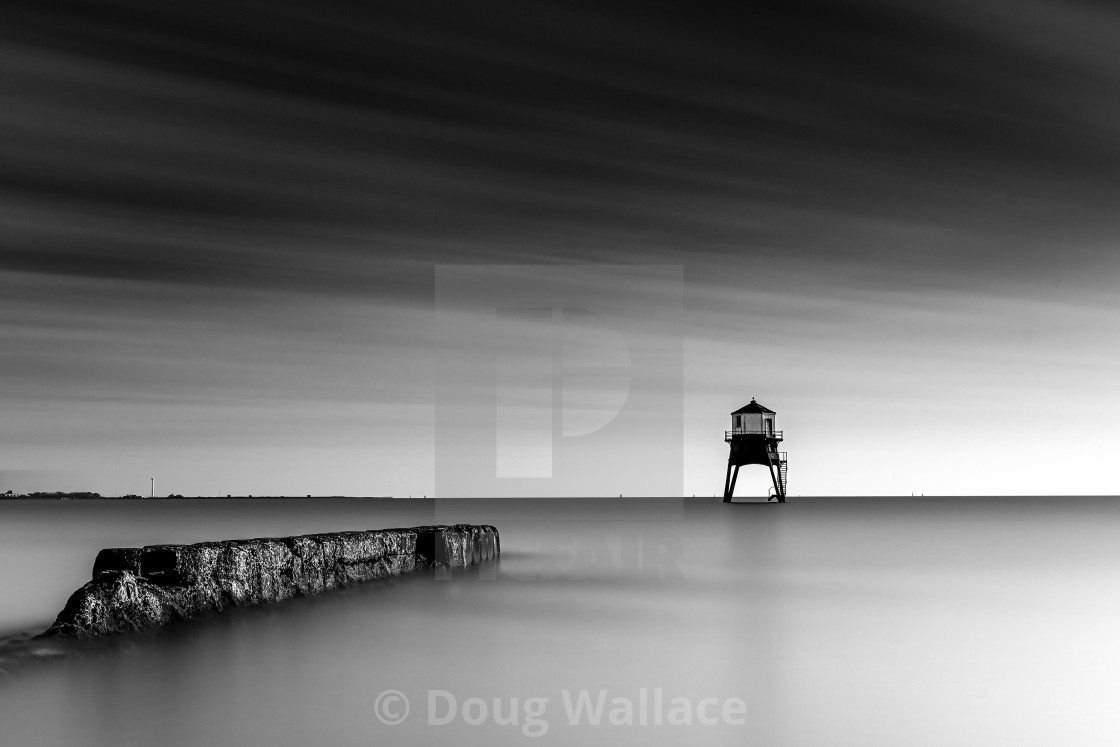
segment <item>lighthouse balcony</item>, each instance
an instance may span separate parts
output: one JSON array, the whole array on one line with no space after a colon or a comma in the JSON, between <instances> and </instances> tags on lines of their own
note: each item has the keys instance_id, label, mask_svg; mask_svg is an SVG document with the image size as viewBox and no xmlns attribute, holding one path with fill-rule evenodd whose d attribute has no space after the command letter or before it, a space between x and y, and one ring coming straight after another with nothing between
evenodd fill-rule
<instances>
[{"instance_id":1,"label":"lighthouse balcony","mask_svg":"<svg viewBox=\"0 0 1120 747\"><path fill-rule=\"evenodd\" d=\"M783 432L774 430L766 431L754 429L743 429L738 428L725 431L725 441L731 441L733 437L746 436L758 436L781 441L783 438Z\"/></svg>"}]
</instances>

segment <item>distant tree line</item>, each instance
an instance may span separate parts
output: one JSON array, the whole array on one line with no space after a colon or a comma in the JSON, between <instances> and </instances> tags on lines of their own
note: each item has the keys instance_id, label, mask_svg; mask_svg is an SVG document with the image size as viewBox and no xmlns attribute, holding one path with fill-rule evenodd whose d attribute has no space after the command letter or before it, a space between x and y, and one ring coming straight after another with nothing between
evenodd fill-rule
<instances>
[{"instance_id":1,"label":"distant tree line","mask_svg":"<svg viewBox=\"0 0 1120 747\"><path fill-rule=\"evenodd\" d=\"M41 500L92 500L108 498L114 498L113 496L103 496L98 492L78 491L56 491L50 492L42 491L27 493L16 493L10 489L0 494L0 498L36 499ZM115 498L130 499L140 499L144 497L137 494L126 494ZM173 494L167 497L177 498L181 495Z\"/></svg>"},{"instance_id":2,"label":"distant tree line","mask_svg":"<svg viewBox=\"0 0 1120 747\"><path fill-rule=\"evenodd\" d=\"M55 491L51 492L39 491L19 495L18 497L33 499L99 499L103 497L100 494L95 492L85 492Z\"/></svg>"}]
</instances>

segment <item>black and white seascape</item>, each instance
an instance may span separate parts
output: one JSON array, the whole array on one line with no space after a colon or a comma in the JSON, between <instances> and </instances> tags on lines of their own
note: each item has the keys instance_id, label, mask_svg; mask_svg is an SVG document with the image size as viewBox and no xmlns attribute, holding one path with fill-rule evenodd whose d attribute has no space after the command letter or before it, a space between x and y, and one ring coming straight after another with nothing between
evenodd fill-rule
<instances>
[{"instance_id":1,"label":"black and white seascape","mask_svg":"<svg viewBox=\"0 0 1120 747\"><path fill-rule=\"evenodd\" d=\"M1120 736L1110 696L1120 685L1112 584L1120 575L1120 502L1115 460L1120 422L1120 9L1089 1L690 3L476 2L13 2L0 7L0 745L716 744L737 745L1112 745Z\"/></svg>"}]
</instances>

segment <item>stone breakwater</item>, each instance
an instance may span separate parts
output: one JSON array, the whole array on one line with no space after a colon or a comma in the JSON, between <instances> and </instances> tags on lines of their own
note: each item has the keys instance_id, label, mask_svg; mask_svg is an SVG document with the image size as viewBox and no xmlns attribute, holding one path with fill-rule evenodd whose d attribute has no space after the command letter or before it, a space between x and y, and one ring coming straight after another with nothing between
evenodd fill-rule
<instances>
[{"instance_id":1,"label":"stone breakwater","mask_svg":"<svg viewBox=\"0 0 1120 747\"><path fill-rule=\"evenodd\" d=\"M291 537L206 542L189 545L159 545L136 548L111 548L100 551L94 563L92 580L72 594L56 620L44 635L86 638L107 634L157 628L169 623L235 607L257 605L300 596L308 596L370 580L438 567L468 567L497 557L501 551L497 528L487 525L442 525L407 528L316 534Z\"/></svg>"}]
</instances>

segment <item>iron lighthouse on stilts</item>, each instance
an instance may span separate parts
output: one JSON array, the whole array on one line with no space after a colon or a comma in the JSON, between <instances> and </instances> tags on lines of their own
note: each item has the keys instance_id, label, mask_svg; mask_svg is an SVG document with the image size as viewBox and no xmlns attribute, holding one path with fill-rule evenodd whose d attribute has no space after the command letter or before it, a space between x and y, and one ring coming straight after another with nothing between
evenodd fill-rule
<instances>
[{"instance_id":1,"label":"iron lighthouse on stilts","mask_svg":"<svg viewBox=\"0 0 1120 747\"><path fill-rule=\"evenodd\" d=\"M732 413L732 429L725 432L725 439L730 448L724 495L724 503L731 502L740 466L755 464L769 467L773 483L773 494L767 499L785 503L787 468L786 452L778 452L778 445L783 439L782 431L776 430L775 424L776 412L757 403L753 398L749 404Z\"/></svg>"}]
</instances>

